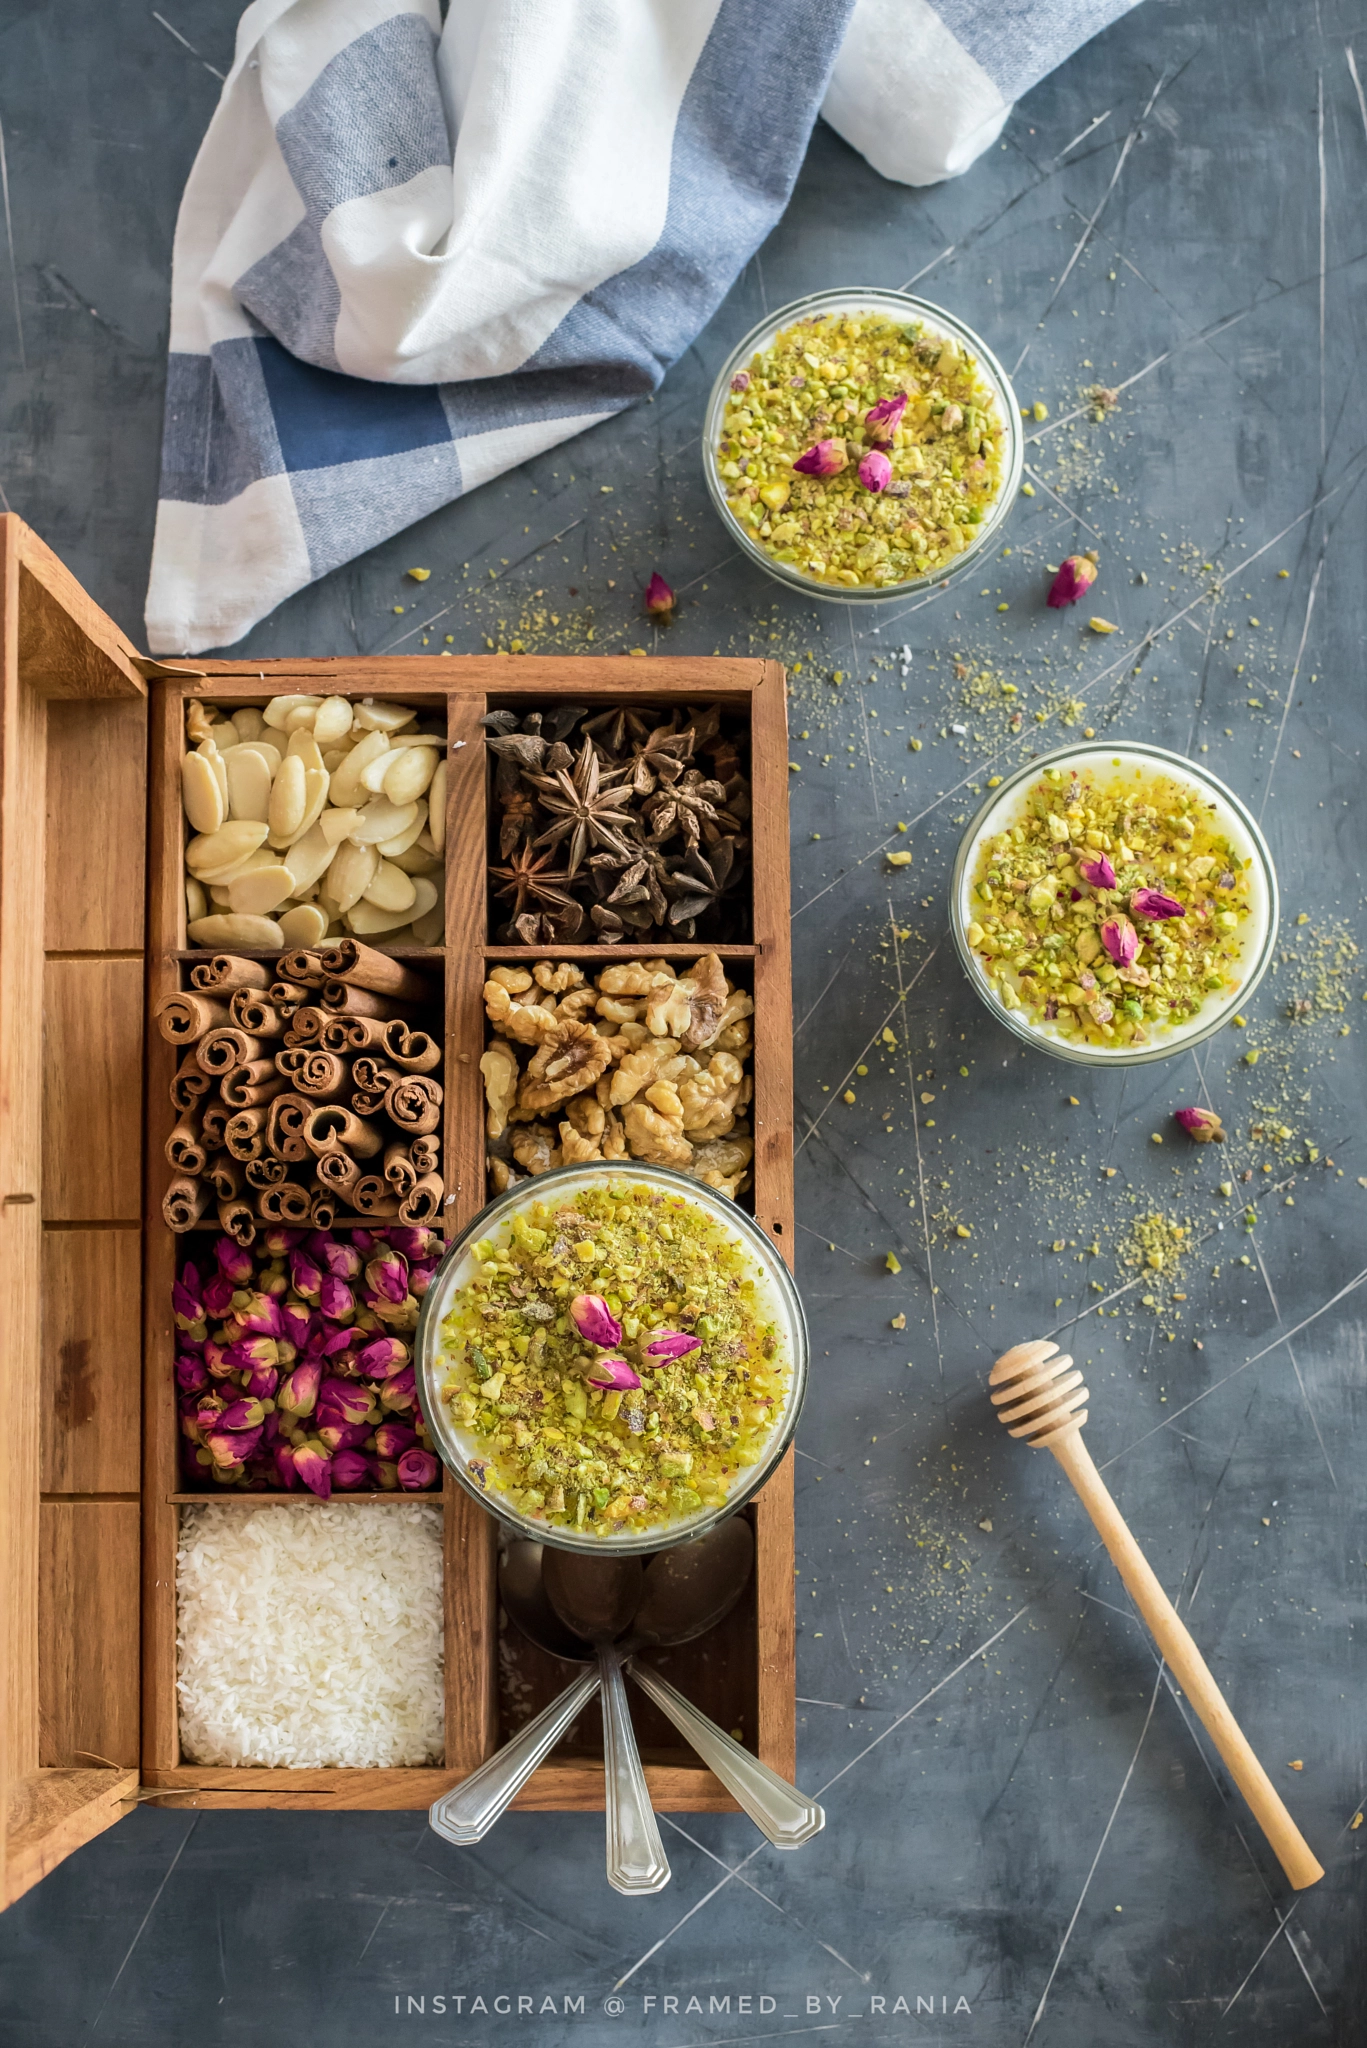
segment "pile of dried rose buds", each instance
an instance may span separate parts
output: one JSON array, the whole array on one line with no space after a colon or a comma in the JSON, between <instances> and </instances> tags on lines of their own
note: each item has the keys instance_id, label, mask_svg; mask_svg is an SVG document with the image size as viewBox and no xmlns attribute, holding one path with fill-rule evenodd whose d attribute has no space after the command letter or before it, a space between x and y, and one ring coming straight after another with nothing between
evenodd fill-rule
<instances>
[{"instance_id":1,"label":"pile of dried rose buds","mask_svg":"<svg viewBox=\"0 0 1367 2048\"><path fill-rule=\"evenodd\" d=\"M440 1470L418 1401L411 1347L420 1305L444 1248L439 1234L424 1228L394 1226L337 1233L272 1228L248 1249L221 1235L213 1245L213 1269L206 1275L187 1260L173 1286L178 1404L188 1481L258 1491L306 1487L325 1500L334 1491L424 1491L437 1485Z\"/></svg>"}]
</instances>

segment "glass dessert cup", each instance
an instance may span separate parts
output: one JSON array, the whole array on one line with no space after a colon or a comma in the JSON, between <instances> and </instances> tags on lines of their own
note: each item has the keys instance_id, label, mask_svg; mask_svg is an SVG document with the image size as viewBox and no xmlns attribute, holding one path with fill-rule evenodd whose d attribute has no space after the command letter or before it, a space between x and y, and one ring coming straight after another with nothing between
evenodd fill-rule
<instances>
[{"instance_id":1,"label":"glass dessert cup","mask_svg":"<svg viewBox=\"0 0 1367 2048\"><path fill-rule=\"evenodd\" d=\"M489 1203L450 1245L422 1303L415 1348L419 1392L433 1447L459 1485L512 1532L551 1547L594 1555L649 1555L700 1536L744 1507L771 1474L792 1441L805 1393L809 1354L807 1330L800 1298L783 1259L751 1218L725 1195L673 1169L632 1161L600 1161L557 1168L515 1185ZM502 1491L483 1485L471 1466L483 1466L489 1457L476 1433L458 1426L442 1390L453 1362L444 1347L442 1324L475 1265L474 1246L535 1202L567 1200L584 1188L605 1182L622 1182L682 1198L740 1240L760 1290L761 1312L778 1327L780 1360L787 1366L788 1380L759 1460L739 1473L722 1500L645 1528L600 1533L563 1526L514 1506Z\"/></svg>"},{"instance_id":2,"label":"glass dessert cup","mask_svg":"<svg viewBox=\"0 0 1367 2048\"><path fill-rule=\"evenodd\" d=\"M950 884L950 921L956 950L971 985L997 1021L1023 1042L1054 1057L1077 1064L1101 1067L1149 1064L1168 1059L1213 1036L1249 1001L1270 965L1277 934L1279 910L1278 886L1270 852L1259 826L1242 801L1218 778L1180 754L1143 743L1094 741L1066 747L1030 761L995 789L970 823L960 843ZM1068 1040L1003 1003L966 935L975 918L974 873L981 845L1015 819L1023 793L1051 768L1111 767L1114 763L1121 772L1139 770L1184 783L1216 807L1215 822L1246 862L1253 909L1240 938L1240 977L1235 988L1211 995L1194 1017L1164 1029L1148 1044L1122 1043L1113 1048Z\"/></svg>"},{"instance_id":3,"label":"glass dessert cup","mask_svg":"<svg viewBox=\"0 0 1367 2048\"><path fill-rule=\"evenodd\" d=\"M720 371L709 398L703 434L703 463L707 487L717 513L744 555L788 588L808 596L840 603L866 603L904 597L951 582L976 561L997 541L1020 486L1024 462L1024 439L1019 407L1007 373L980 337L940 306L902 292L872 287L830 290L795 301L766 317L740 341ZM825 581L775 557L751 536L730 506L719 466L719 447L732 378L781 331L801 320L832 314L862 315L875 312L900 323L923 321L928 329L951 339L974 358L978 375L992 393L1003 456L1001 486L967 547L947 563L925 573L890 582L843 586Z\"/></svg>"}]
</instances>

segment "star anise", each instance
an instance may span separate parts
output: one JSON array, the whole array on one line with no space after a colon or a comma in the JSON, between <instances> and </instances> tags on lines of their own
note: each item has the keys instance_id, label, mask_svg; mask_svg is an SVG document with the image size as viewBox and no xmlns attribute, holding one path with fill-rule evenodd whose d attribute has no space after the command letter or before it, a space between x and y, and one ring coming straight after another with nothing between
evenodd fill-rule
<instances>
[{"instance_id":1,"label":"star anise","mask_svg":"<svg viewBox=\"0 0 1367 2048\"><path fill-rule=\"evenodd\" d=\"M669 906L668 922L673 926L691 922L709 910L719 908L724 896L739 878L733 840L723 836L711 850L708 858L696 847L674 868L670 880L670 890L675 899Z\"/></svg>"},{"instance_id":2,"label":"star anise","mask_svg":"<svg viewBox=\"0 0 1367 2048\"><path fill-rule=\"evenodd\" d=\"M596 872L595 881L600 884L612 878L613 870L619 870L612 888L602 899L609 905L620 908L625 905L649 903L654 922L663 922L669 905L665 888L670 873L666 857L660 847L637 844L631 847L629 859L625 863L616 854L602 853L592 856L590 864Z\"/></svg>"},{"instance_id":3,"label":"star anise","mask_svg":"<svg viewBox=\"0 0 1367 2048\"><path fill-rule=\"evenodd\" d=\"M627 765L630 775L630 785L637 795L648 796L661 784L671 785L678 780L693 753L695 736L691 728L677 731L672 720L645 733L634 740Z\"/></svg>"},{"instance_id":4,"label":"star anise","mask_svg":"<svg viewBox=\"0 0 1367 2048\"><path fill-rule=\"evenodd\" d=\"M682 831L690 853L697 848L703 823L717 821L716 805L725 800L725 791L721 783L705 778L697 769L688 769L673 786L661 789L644 805L643 816L647 819L652 837L657 841L664 841L677 831Z\"/></svg>"},{"instance_id":5,"label":"star anise","mask_svg":"<svg viewBox=\"0 0 1367 2048\"><path fill-rule=\"evenodd\" d=\"M563 912L571 908L579 909L566 887L572 879L567 872L554 870L551 865L553 856L549 850L538 857L533 847L523 844L513 850L506 866L491 868L490 873L498 897L512 901L511 919L514 923L530 908Z\"/></svg>"},{"instance_id":6,"label":"star anise","mask_svg":"<svg viewBox=\"0 0 1367 2048\"><path fill-rule=\"evenodd\" d=\"M557 845L568 839L567 871L571 877L577 872L590 845L605 846L626 857L630 846L622 831L633 824L632 812L623 807L627 795L615 770L610 781L605 781L600 760L591 738L585 740L571 775L562 768L552 775L527 775L527 781L541 793L541 807L552 816L552 824L532 843L536 847Z\"/></svg>"},{"instance_id":7,"label":"star anise","mask_svg":"<svg viewBox=\"0 0 1367 2048\"><path fill-rule=\"evenodd\" d=\"M535 797L518 782L505 796L497 794L502 810L499 832L500 857L506 860L516 845L533 826L537 815Z\"/></svg>"}]
</instances>

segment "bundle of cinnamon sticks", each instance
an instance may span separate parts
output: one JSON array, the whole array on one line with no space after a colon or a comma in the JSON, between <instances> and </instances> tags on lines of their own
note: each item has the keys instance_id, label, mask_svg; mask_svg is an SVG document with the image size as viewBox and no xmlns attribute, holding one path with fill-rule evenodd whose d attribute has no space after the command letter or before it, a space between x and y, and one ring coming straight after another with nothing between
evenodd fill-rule
<instances>
[{"instance_id":1,"label":"bundle of cinnamon sticks","mask_svg":"<svg viewBox=\"0 0 1367 2048\"><path fill-rule=\"evenodd\" d=\"M163 1200L164 1220L177 1233L213 1218L239 1245L250 1245L263 1225L330 1227L339 1214L418 1227L440 1224L443 1204L440 1152L442 1040L437 995L426 978L390 956L348 938L319 948L289 950L275 965L226 953L192 967L190 988L162 998L154 1014L163 1037L184 1053L170 1089L178 1120L164 1148L174 1176Z\"/></svg>"}]
</instances>

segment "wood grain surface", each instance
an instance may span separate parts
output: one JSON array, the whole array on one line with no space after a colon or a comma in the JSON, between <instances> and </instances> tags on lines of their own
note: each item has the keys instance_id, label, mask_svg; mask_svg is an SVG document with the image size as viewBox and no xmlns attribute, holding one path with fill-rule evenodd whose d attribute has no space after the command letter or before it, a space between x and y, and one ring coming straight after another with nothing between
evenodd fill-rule
<instances>
[{"instance_id":1,"label":"wood grain surface","mask_svg":"<svg viewBox=\"0 0 1367 2048\"><path fill-rule=\"evenodd\" d=\"M136 1493L141 1483L141 1240L137 1227L114 1229L45 1230L41 1247L42 1306L41 1487L44 1494Z\"/></svg>"},{"instance_id":2,"label":"wood grain surface","mask_svg":"<svg viewBox=\"0 0 1367 2048\"><path fill-rule=\"evenodd\" d=\"M136 1498L123 1501L45 1501L40 1508L40 1610L44 1618L40 1681L40 1765L70 1768L95 1760L132 1768L138 1763L140 1666L139 1581L140 1509Z\"/></svg>"}]
</instances>

